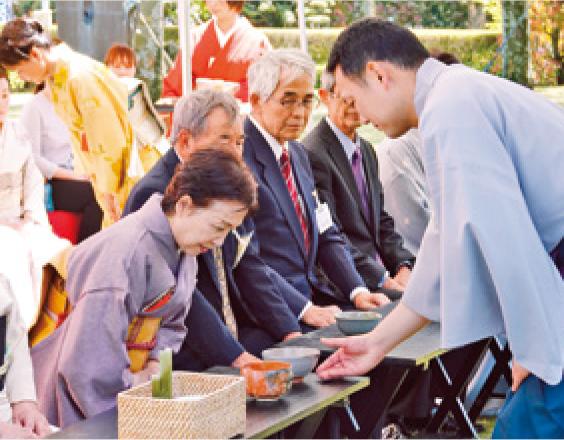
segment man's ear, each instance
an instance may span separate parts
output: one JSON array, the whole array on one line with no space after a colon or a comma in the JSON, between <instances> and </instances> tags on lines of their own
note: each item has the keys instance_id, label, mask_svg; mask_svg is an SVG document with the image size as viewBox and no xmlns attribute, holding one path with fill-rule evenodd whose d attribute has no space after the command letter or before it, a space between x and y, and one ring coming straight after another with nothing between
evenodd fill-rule
<instances>
[{"instance_id":1,"label":"man's ear","mask_svg":"<svg viewBox=\"0 0 564 440\"><path fill-rule=\"evenodd\" d=\"M190 196L186 194L181 197L176 203L175 208L175 213L178 215L182 215L191 210L193 205L192 200Z\"/></svg>"},{"instance_id":2,"label":"man's ear","mask_svg":"<svg viewBox=\"0 0 564 440\"><path fill-rule=\"evenodd\" d=\"M372 82L376 82L386 90L388 89L389 85L389 78L390 80L388 69L386 69L383 63L378 61L368 61L366 65L365 72L365 78L368 83Z\"/></svg>"},{"instance_id":3,"label":"man's ear","mask_svg":"<svg viewBox=\"0 0 564 440\"><path fill-rule=\"evenodd\" d=\"M329 106L329 97L330 93L328 90L320 88L318 91L321 102L327 107Z\"/></svg>"},{"instance_id":4,"label":"man's ear","mask_svg":"<svg viewBox=\"0 0 564 440\"><path fill-rule=\"evenodd\" d=\"M261 109L262 100L260 96L256 93L252 93L249 98L249 102L251 105L251 112L255 114L260 113Z\"/></svg>"},{"instance_id":5,"label":"man's ear","mask_svg":"<svg viewBox=\"0 0 564 440\"><path fill-rule=\"evenodd\" d=\"M193 148L193 138L188 130L183 130L179 132L176 143L176 150L179 155L182 158L183 162L191 152Z\"/></svg>"}]
</instances>

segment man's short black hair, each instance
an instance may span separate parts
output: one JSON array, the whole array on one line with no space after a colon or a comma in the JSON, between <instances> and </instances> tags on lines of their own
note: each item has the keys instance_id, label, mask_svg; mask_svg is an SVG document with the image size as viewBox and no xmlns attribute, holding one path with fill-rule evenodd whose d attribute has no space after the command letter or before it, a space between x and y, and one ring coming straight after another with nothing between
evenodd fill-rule
<instances>
[{"instance_id":1,"label":"man's short black hair","mask_svg":"<svg viewBox=\"0 0 564 440\"><path fill-rule=\"evenodd\" d=\"M386 61L403 68L416 69L429 57L429 53L415 35L408 29L388 21L375 18L365 18L355 22L341 33L332 48L327 66L329 72L334 73L336 67L340 66L346 76L353 77L362 77L368 61Z\"/></svg>"}]
</instances>

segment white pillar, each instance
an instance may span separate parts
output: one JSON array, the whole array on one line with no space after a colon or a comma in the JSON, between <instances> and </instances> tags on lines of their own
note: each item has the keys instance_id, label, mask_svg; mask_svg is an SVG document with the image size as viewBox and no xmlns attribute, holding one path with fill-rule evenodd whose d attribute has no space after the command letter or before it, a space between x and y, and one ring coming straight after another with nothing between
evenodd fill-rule
<instances>
[{"instance_id":1,"label":"white pillar","mask_svg":"<svg viewBox=\"0 0 564 440\"><path fill-rule=\"evenodd\" d=\"M178 9L179 39L182 56L181 60L182 64L182 78L183 94L187 94L192 88L191 59L190 34L191 21L190 16L190 0L178 0Z\"/></svg>"},{"instance_id":2,"label":"white pillar","mask_svg":"<svg viewBox=\"0 0 564 440\"><path fill-rule=\"evenodd\" d=\"M298 20L300 32L300 46L303 51L308 52L307 43L306 30L305 17L304 4L304 0L298 0Z\"/></svg>"}]
</instances>

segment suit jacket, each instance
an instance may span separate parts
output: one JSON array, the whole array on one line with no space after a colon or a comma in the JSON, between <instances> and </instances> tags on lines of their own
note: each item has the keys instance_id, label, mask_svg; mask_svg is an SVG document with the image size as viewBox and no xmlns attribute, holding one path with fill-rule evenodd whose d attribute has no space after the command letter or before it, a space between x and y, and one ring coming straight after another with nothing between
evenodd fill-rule
<instances>
[{"instance_id":1,"label":"suit jacket","mask_svg":"<svg viewBox=\"0 0 564 440\"><path fill-rule=\"evenodd\" d=\"M342 303L350 303L349 296L353 289L364 284L354 265L349 249L334 226L320 235L315 215L315 201L312 194L315 190L313 175L305 150L298 142L289 142L289 153L292 171L299 192L302 198L310 236L310 250L306 252L303 234L297 214L276 158L270 146L251 120L247 119L244 124L245 138L243 157L251 170L259 186L259 212L255 215L254 220L260 246L260 254L264 261L301 294L303 305L311 298L311 293L326 295ZM317 277L313 270L316 262L322 267L330 280L338 288L334 290ZM294 301L295 292L287 289L283 292L290 294L288 301Z\"/></svg>"},{"instance_id":2,"label":"suit jacket","mask_svg":"<svg viewBox=\"0 0 564 440\"><path fill-rule=\"evenodd\" d=\"M349 160L341 143L324 117L320 122L303 141L308 153L320 199L328 204L334 221L340 229L342 236L350 247L358 271L371 290L376 290L387 268L394 275L402 262L408 261L413 264L415 257L404 248L402 237L395 231L393 218L384 211L382 186L379 179L377 158L371 145L361 137L360 144L368 195L370 199L371 219L367 218L362 207L362 203ZM377 251L386 267L386 269L374 259Z\"/></svg>"},{"instance_id":3,"label":"suit jacket","mask_svg":"<svg viewBox=\"0 0 564 440\"><path fill-rule=\"evenodd\" d=\"M238 326L257 326L268 332L276 340L280 340L290 332L301 331L295 313L289 308L280 292L279 284L286 284L259 257L256 232L251 241L237 266L233 268L237 251L238 241L234 234L228 234L222 248L226 276L231 303ZM245 350L231 335L223 322L220 291L212 251L198 256L198 280L191 307L186 320L189 335L184 343L211 365L228 365ZM180 161L175 150L171 148L134 187L129 195L123 216L139 208L153 192L163 193ZM245 236L254 232L253 220L247 217L238 229L239 236Z\"/></svg>"}]
</instances>

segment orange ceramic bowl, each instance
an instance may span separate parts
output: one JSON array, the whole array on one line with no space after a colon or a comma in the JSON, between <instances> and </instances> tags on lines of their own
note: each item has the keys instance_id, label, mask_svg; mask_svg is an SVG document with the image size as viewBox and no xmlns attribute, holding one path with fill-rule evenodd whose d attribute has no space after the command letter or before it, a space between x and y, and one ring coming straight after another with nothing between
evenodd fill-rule
<instances>
[{"instance_id":1,"label":"orange ceramic bowl","mask_svg":"<svg viewBox=\"0 0 564 440\"><path fill-rule=\"evenodd\" d=\"M241 375L245 378L247 395L258 400L276 400L288 390L290 389L293 377L291 365L289 363L276 361L263 361L250 363L241 368Z\"/></svg>"}]
</instances>

